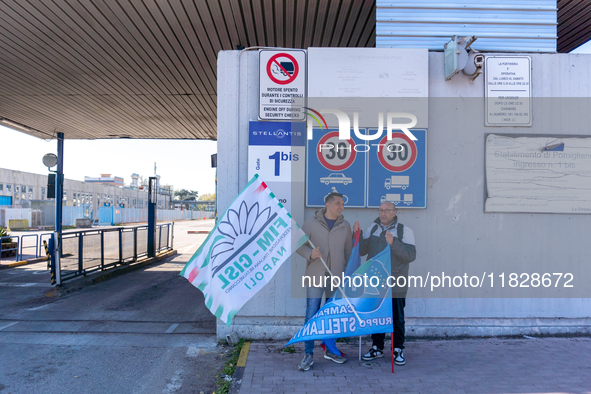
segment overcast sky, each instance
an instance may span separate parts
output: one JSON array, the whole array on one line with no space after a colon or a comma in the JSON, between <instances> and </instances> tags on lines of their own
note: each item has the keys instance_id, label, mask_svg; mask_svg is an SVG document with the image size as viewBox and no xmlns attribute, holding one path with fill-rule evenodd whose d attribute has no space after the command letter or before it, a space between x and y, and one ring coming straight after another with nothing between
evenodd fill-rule
<instances>
[{"instance_id":1,"label":"overcast sky","mask_svg":"<svg viewBox=\"0 0 591 394\"><path fill-rule=\"evenodd\" d=\"M157 166L157 174L161 176L161 185L173 185L175 190L184 189L197 190L200 195L215 192L215 169L211 168L210 155L217 152L217 141L185 140L66 140L64 144L64 174L67 179L83 181L85 176L98 177L102 174L110 174L124 178L126 184L131 183L131 174L136 173L147 178L154 175L154 161ZM49 170L42 164L42 157L47 153L57 154L57 144L56 140L46 141L0 125L0 168L10 169L39 174L47 174Z\"/></svg>"}]
</instances>

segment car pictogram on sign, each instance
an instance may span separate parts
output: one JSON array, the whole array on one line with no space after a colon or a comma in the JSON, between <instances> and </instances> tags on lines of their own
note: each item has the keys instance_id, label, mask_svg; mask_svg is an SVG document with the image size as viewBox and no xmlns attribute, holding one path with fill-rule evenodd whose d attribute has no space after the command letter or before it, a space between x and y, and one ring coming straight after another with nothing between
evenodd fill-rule
<instances>
[{"instance_id":1,"label":"car pictogram on sign","mask_svg":"<svg viewBox=\"0 0 591 394\"><path fill-rule=\"evenodd\" d=\"M325 184L327 185L331 183L341 183L344 185L346 185L353 182L353 178L347 177L341 173L330 173L328 177L324 177L320 178L320 182Z\"/></svg>"}]
</instances>

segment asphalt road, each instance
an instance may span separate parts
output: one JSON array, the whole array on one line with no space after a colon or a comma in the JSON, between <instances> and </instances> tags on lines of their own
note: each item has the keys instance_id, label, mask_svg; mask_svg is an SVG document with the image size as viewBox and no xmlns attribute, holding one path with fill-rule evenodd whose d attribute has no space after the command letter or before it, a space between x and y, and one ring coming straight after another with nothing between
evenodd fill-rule
<instances>
[{"instance_id":1,"label":"asphalt road","mask_svg":"<svg viewBox=\"0 0 591 394\"><path fill-rule=\"evenodd\" d=\"M214 389L214 379L222 363L224 349L217 346L215 338L215 318L204 306L202 293L178 274L205 238L207 234L187 234L188 230L211 229L213 220L176 222L174 245L179 254L163 261L60 297L48 297L51 287L45 262L0 270L0 393L200 393L211 393Z\"/></svg>"}]
</instances>

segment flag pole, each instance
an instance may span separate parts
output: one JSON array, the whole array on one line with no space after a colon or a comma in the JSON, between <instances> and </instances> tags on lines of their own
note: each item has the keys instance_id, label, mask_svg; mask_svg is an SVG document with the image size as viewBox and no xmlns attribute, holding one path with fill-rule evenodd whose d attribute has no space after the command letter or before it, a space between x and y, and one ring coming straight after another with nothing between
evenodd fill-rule
<instances>
[{"instance_id":1,"label":"flag pole","mask_svg":"<svg viewBox=\"0 0 591 394\"><path fill-rule=\"evenodd\" d=\"M353 311L359 322L361 325L361 320L357 312L349 300L346 296L345 293L339 284L338 288L341 292L344 299L346 300ZM331 276L331 277L334 276L324 260L321 256L320 259L323 264L328 272ZM308 239L308 241L312 247L312 249L316 249L316 248L312 241Z\"/></svg>"},{"instance_id":2,"label":"flag pole","mask_svg":"<svg viewBox=\"0 0 591 394\"><path fill-rule=\"evenodd\" d=\"M361 336L359 336L359 361L361 361Z\"/></svg>"},{"instance_id":3,"label":"flag pole","mask_svg":"<svg viewBox=\"0 0 591 394\"><path fill-rule=\"evenodd\" d=\"M392 373L394 373L394 358L393 337L393 333L391 333L391 351L392 369Z\"/></svg>"}]
</instances>

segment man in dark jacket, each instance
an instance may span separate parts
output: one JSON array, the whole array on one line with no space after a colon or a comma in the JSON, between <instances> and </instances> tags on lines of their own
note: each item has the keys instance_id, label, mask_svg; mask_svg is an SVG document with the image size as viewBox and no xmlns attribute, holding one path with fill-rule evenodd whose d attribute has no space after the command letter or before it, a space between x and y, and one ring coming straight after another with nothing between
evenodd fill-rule
<instances>
[{"instance_id":1,"label":"man in dark jacket","mask_svg":"<svg viewBox=\"0 0 591 394\"><path fill-rule=\"evenodd\" d=\"M405 276L404 287L392 287L393 327L393 340L395 363L399 365L405 365L405 360L403 354L405 334L404 308L408 286L408 279L409 263L415 260L416 254L414 233L411 229L397 222L396 207L392 202L385 202L380 205L379 216L371 226L362 235L360 242L360 252L362 256L367 254L369 260L382 251L389 243L391 254L392 277L396 280L400 276ZM376 359L383 356L385 334L372 334L372 348L362 358L367 361ZM353 229L354 234L360 228L359 222L355 222Z\"/></svg>"}]
</instances>

